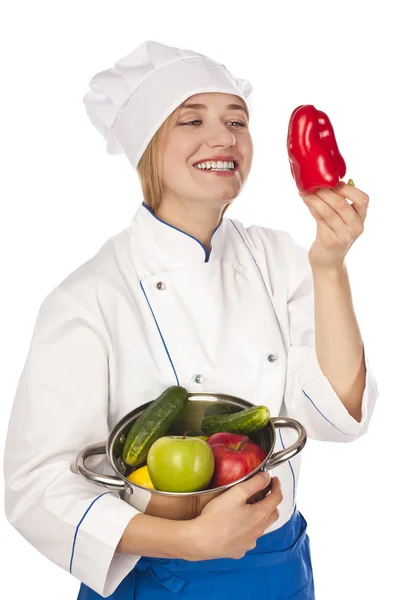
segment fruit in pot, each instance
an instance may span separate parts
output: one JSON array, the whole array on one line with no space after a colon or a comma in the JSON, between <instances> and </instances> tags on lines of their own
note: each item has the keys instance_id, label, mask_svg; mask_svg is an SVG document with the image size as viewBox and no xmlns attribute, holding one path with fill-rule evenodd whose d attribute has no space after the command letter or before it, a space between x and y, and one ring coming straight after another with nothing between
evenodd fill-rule
<instances>
[{"instance_id":1,"label":"fruit in pot","mask_svg":"<svg viewBox=\"0 0 400 600\"><path fill-rule=\"evenodd\" d=\"M151 479L156 490L177 493L200 491L208 487L214 471L214 456L211 448L206 441L196 437L187 437L185 433L183 436L164 436L155 441L150 448L147 457L147 465Z\"/></svg>"},{"instance_id":2,"label":"fruit in pot","mask_svg":"<svg viewBox=\"0 0 400 600\"><path fill-rule=\"evenodd\" d=\"M256 467L260 465L267 455L263 448L253 442L248 436L240 434L227 432L220 432L210 436L207 441L213 452L215 461L214 472L209 488L215 488L226 485L240 479L253 471Z\"/></svg>"},{"instance_id":3,"label":"fruit in pot","mask_svg":"<svg viewBox=\"0 0 400 600\"><path fill-rule=\"evenodd\" d=\"M149 489L155 489L150 477L147 465L139 468L133 471L127 478L130 481L141 486L145 487Z\"/></svg>"}]
</instances>

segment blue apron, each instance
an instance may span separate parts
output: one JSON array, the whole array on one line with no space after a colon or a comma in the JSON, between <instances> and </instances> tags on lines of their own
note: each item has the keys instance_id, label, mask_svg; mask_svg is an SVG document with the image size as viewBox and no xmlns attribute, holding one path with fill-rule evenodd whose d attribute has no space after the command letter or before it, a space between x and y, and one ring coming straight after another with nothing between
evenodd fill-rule
<instances>
[{"instance_id":1,"label":"blue apron","mask_svg":"<svg viewBox=\"0 0 400 600\"><path fill-rule=\"evenodd\" d=\"M183 559L172 559L141 557L132 570L108 599L113 600L178 600L182 599L195 600L222 600L235 597L245 600L314 600L314 586L307 523L301 513L296 508L291 519L279 529L258 538L256 547L239 559L224 558L199 561L187 561ZM102 600L101 596L82 583L77 600Z\"/></svg>"}]
</instances>

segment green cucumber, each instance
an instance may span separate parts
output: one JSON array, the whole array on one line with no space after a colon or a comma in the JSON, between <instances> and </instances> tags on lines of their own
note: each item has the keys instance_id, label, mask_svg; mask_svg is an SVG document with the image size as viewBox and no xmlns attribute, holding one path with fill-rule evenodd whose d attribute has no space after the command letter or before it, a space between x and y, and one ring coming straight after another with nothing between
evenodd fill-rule
<instances>
[{"instance_id":1,"label":"green cucumber","mask_svg":"<svg viewBox=\"0 0 400 600\"><path fill-rule=\"evenodd\" d=\"M128 465L135 467L139 466L145 462L149 450L153 443L159 438L165 435L172 423L184 410L188 401L188 393L186 389L180 386L171 386L164 391L159 397L152 402L134 422L128 434L123 448L122 457L123 461Z\"/></svg>"},{"instance_id":2,"label":"green cucumber","mask_svg":"<svg viewBox=\"0 0 400 600\"><path fill-rule=\"evenodd\" d=\"M215 433L224 432L230 432L235 433L248 434L259 430L266 426L270 418L270 410L265 406L255 406L250 408L239 411L232 414L217 414L204 417L201 423L201 429L203 433L209 436Z\"/></svg>"}]
</instances>

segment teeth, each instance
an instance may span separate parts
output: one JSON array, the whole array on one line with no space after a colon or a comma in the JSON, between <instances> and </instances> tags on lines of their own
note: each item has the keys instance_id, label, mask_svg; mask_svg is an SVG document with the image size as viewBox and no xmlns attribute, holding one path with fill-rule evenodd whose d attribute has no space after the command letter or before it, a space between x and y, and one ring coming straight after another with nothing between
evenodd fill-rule
<instances>
[{"instance_id":1,"label":"teeth","mask_svg":"<svg viewBox=\"0 0 400 600\"><path fill-rule=\"evenodd\" d=\"M205 161L207 162L199 163L195 164L194 166L199 169L209 169L207 170L213 169L232 170L236 167L233 161Z\"/></svg>"}]
</instances>

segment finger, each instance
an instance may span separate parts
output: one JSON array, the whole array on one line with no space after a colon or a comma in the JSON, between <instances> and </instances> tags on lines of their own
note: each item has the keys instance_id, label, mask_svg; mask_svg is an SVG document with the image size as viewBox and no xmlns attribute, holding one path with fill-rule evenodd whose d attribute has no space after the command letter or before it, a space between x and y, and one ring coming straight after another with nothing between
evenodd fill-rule
<instances>
[{"instance_id":1,"label":"finger","mask_svg":"<svg viewBox=\"0 0 400 600\"><path fill-rule=\"evenodd\" d=\"M352 207L358 214L360 218L364 221L366 217L369 204L369 196L361 190L354 186L349 185L344 182L340 182L334 189L335 193L339 195L352 201L353 203Z\"/></svg>"},{"instance_id":2,"label":"finger","mask_svg":"<svg viewBox=\"0 0 400 600\"><path fill-rule=\"evenodd\" d=\"M323 224L331 229L334 234L340 239L339 233L342 229L347 227L340 217L327 205L322 201L319 198L317 202L312 202L309 200L305 201L311 213L317 222L318 223Z\"/></svg>"},{"instance_id":3,"label":"finger","mask_svg":"<svg viewBox=\"0 0 400 600\"><path fill-rule=\"evenodd\" d=\"M236 492L236 493L241 495L244 504L249 497L250 497L258 491L265 488L269 484L271 480L271 476L269 472L260 472L255 475L249 479L237 485L233 488Z\"/></svg>"},{"instance_id":4,"label":"finger","mask_svg":"<svg viewBox=\"0 0 400 600\"><path fill-rule=\"evenodd\" d=\"M349 204L345 198L334 191L321 188L314 194L329 206L330 208L336 212L346 225L357 228L357 226L363 222L359 214L355 209L353 204Z\"/></svg>"},{"instance_id":5,"label":"finger","mask_svg":"<svg viewBox=\"0 0 400 600\"><path fill-rule=\"evenodd\" d=\"M269 516L266 521L265 524L265 529L267 529L272 525L279 519L280 513L278 508L276 508Z\"/></svg>"},{"instance_id":6,"label":"finger","mask_svg":"<svg viewBox=\"0 0 400 600\"><path fill-rule=\"evenodd\" d=\"M274 508L282 502L283 498L281 487L281 483L278 477L273 477L271 481L271 492L263 499L257 502L255 506L260 507L263 511L267 510L271 510L272 506Z\"/></svg>"}]
</instances>

